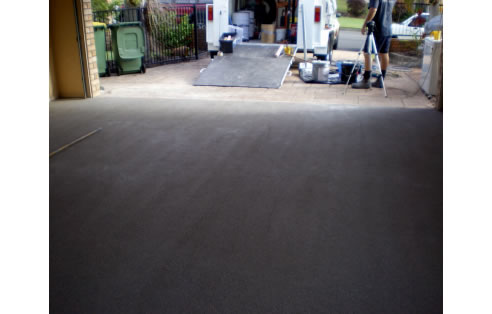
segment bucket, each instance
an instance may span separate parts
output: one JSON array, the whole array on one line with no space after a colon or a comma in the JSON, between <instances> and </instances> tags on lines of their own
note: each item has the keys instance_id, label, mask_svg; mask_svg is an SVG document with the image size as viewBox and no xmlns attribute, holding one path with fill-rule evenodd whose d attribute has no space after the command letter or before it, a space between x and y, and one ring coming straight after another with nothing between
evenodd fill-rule
<instances>
[{"instance_id":1,"label":"bucket","mask_svg":"<svg viewBox=\"0 0 492 314\"><path fill-rule=\"evenodd\" d=\"M241 26L241 27L243 30L243 41L248 41L249 39L249 27L250 29L249 25L245 25L247 26Z\"/></svg>"},{"instance_id":2,"label":"bucket","mask_svg":"<svg viewBox=\"0 0 492 314\"><path fill-rule=\"evenodd\" d=\"M432 31L431 34L433 36L434 40L441 40L441 31Z\"/></svg>"},{"instance_id":3,"label":"bucket","mask_svg":"<svg viewBox=\"0 0 492 314\"><path fill-rule=\"evenodd\" d=\"M250 18L250 14L251 13L242 11L243 12L234 12L232 16L232 23L242 28L243 30L243 40L249 40L249 32Z\"/></svg>"},{"instance_id":4,"label":"bucket","mask_svg":"<svg viewBox=\"0 0 492 314\"><path fill-rule=\"evenodd\" d=\"M254 11L246 10L241 11L239 12L247 12L249 15L249 36L251 39L254 35L255 24L254 15Z\"/></svg>"},{"instance_id":5,"label":"bucket","mask_svg":"<svg viewBox=\"0 0 492 314\"><path fill-rule=\"evenodd\" d=\"M276 42L285 40L286 33L286 29L284 28L280 28L276 29Z\"/></svg>"},{"instance_id":6,"label":"bucket","mask_svg":"<svg viewBox=\"0 0 492 314\"><path fill-rule=\"evenodd\" d=\"M313 66L313 70L312 72L313 80L315 81L322 82L326 82L329 80L330 62L328 61L314 61L312 62Z\"/></svg>"},{"instance_id":7,"label":"bucket","mask_svg":"<svg viewBox=\"0 0 492 314\"><path fill-rule=\"evenodd\" d=\"M340 62L337 62L337 66L340 74L340 78L343 83L347 82L354 66L354 62L352 61L344 61ZM356 82L357 82L357 78L358 76L361 72L361 66L359 63L355 68L350 80L349 84Z\"/></svg>"}]
</instances>

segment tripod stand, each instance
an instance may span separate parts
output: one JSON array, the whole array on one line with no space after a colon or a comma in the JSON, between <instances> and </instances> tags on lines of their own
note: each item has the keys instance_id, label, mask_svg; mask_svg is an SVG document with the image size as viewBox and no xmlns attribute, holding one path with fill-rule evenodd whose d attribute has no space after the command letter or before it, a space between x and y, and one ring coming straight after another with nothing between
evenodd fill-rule
<instances>
[{"instance_id":1,"label":"tripod stand","mask_svg":"<svg viewBox=\"0 0 492 314\"><path fill-rule=\"evenodd\" d=\"M346 94L347 88L354 71L359 62L360 55L363 51L366 44L368 48L368 53L371 58L374 51L376 58L376 62L380 73L382 73L381 68L379 57L375 42L374 35L375 21L370 21L372 22L367 23L367 35L366 40L359 51L356 61L353 66L345 87L344 95ZM385 97L388 97L387 94L383 77L381 75L381 79L383 87Z\"/></svg>"}]
</instances>

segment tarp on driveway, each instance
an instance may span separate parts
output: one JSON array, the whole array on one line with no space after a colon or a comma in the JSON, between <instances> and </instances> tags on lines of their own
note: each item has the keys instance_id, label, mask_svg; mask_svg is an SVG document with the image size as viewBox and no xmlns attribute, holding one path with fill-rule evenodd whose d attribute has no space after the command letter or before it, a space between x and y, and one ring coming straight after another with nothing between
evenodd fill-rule
<instances>
[{"instance_id":1,"label":"tarp on driveway","mask_svg":"<svg viewBox=\"0 0 492 314\"><path fill-rule=\"evenodd\" d=\"M270 88L280 88L291 65L294 58L290 56L284 55L277 58L274 55L280 45L272 44L247 44L241 43L236 46L233 53L215 57L209 65L200 75L194 83L197 86L214 86L237 87Z\"/></svg>"}]
</instances>

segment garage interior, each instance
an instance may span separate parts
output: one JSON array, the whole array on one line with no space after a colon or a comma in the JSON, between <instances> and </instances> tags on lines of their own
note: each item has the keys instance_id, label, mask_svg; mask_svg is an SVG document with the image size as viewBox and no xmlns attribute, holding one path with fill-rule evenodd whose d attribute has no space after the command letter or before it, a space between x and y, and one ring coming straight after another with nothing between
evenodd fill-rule
<instances>
[{"instance_id":1,"label":"garage interior","mask_svg":"<svg viewBox=\"0 0 492 314\"><path fill-rule=\"evenodd\" d=\"M71 2L50 0L50 96L49 115L50 153L93 130L101 131L51 157L49 174L50 240L50 313L440 313L443 309L443 171L443 114L431 108L399 108L315 103L292 98L281 101L234 99L193 99L187 96L168 98L98 96L99 79L91 75L91 54L84 21L85 0ZM79 18L79 39L74 16Z\"/></svg>"}]
</instances>

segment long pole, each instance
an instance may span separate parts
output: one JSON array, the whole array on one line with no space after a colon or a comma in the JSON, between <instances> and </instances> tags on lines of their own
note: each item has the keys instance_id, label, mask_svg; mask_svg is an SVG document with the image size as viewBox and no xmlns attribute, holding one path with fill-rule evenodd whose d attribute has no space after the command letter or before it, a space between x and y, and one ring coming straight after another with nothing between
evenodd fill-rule
<instances>
[{"instance_id":1,"label":"long pole","mask_svg":"<svg viewBox=\"0 0 492 314\"><path fill-rule=\"evenodd\" d=\"M286 25L286 34L290 32L290 19L292 15L292 12L289 17L289 11L291 11L291 0L288 0L287 8L286 12L287 20L285 27ZM291 37L289 36L290 37L286 39L288 39Z\"/></svg>"},{"instance_id":2,"label":"long pole","mask_svg":"<svg viewBox=\"0 0 492 314\"><path fill-rule=\"evenodd\" d=\"M50 153L49 156L50 158L57 154L58 153L74 145L74 144L78 143L96 133L102 130L102 128L99 128L85 135L80 137L73 141L65 145Z\"/></svg>"},{"instance_id":3,"label":"long pole","mask_svg":"<svg viewBox=\"0 0 492 314\"><path fill-rule=\"evenodd\" d=\"M304 60L306 64L307 62L307 53L306 40L306 36L305 19L304 8L304 4L301 4L302 20L303 38L303 44Z\"/></svg>"}]
</instances>

